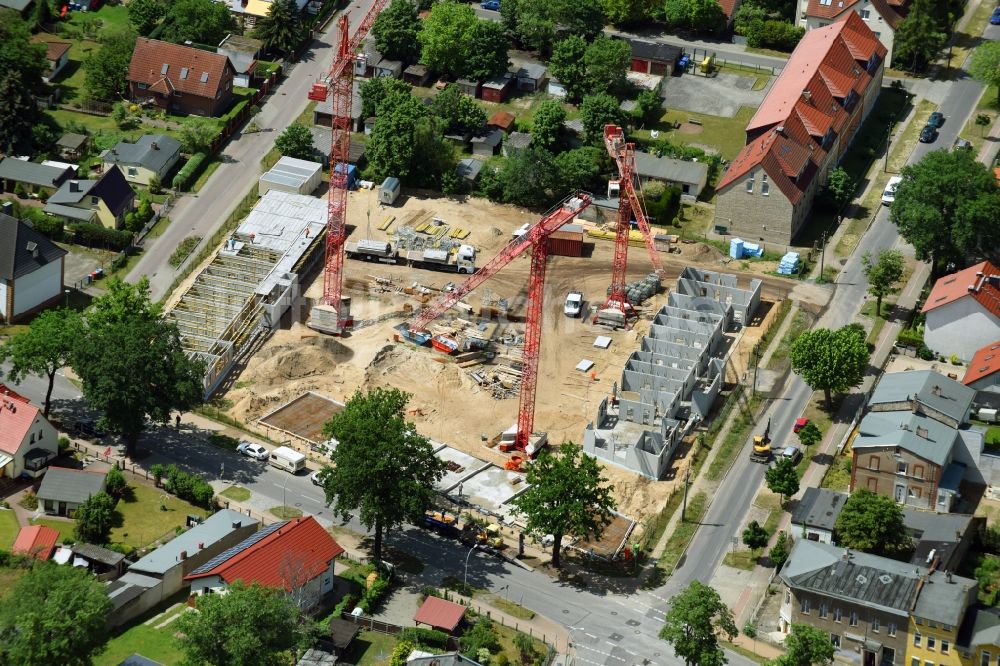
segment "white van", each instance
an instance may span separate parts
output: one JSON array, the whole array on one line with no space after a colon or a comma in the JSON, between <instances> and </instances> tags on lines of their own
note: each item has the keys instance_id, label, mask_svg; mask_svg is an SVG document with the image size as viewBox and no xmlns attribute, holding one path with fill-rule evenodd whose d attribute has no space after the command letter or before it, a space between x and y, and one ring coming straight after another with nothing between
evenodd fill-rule
<instances>
[{"instance_id":1,"label":"white van","mask_svg":"<svg viewBox=\"0 0 1000 666\"><path fill-rule=\"evenodd\" d=\"M294 474L305 468L306 464L306 456L288 447L281 446L272 450L268 461L270 465Z\"/></svg>"}]
</instances>

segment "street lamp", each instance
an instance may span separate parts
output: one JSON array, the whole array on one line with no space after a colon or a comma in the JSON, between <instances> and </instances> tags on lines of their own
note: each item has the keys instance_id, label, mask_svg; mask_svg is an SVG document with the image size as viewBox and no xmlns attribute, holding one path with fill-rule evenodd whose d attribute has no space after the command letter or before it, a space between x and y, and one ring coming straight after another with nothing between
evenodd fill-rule
<instances>
[{"instance_id":1,"label":"street lamp","mask_svg":"<svg viewBox=\"0 0 1000 666\"><path fill-rule=\"evenodd\" d=\"M286 496L285 492L288 480L293 477L291 475L287 475L285 480L282 486L282 502L283 512L287 513L286 508L287 510L286 500Z\"/></svg>"},{"instance_id":2,"label":"street lamp","mask_svg":"<svg viewBox=\"0 0 1000 666\"><path fill-rule=\"evenodd\" d=\"M465 559L465 571L463 579L463 588L467 588L467 581L468 567L469 559L473 551L477 550L479 544L475 544L469 551Z\"/></svg>"}]
</instances>

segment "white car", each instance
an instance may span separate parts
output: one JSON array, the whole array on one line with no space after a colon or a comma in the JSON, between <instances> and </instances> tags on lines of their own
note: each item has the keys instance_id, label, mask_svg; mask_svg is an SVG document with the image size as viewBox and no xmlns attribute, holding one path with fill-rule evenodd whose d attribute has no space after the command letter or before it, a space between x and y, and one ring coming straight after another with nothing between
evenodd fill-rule
<instances>
[{"instance_id":1,"label":"white car","mask_svg":"<svg viewBox=\"0 0 1000 666\"><path fill-rule=\"evenodd\" d=\"M309 476L309 479L313 485L319 486L323 485L320 475L322 470L312 472Z\"/></svg>"},{"instance_id":2,"label":"white car","mask_svg":"<svg viewBox=\"0 0 1000 666\"><path fill-rule=\"evenodd\" d=\"M899 184L902 180L902 176L892 176L889 180L881 198L882 204L889 206L894 202L896 190Z\"/></svg>"},{"instance_id":3,"label":"white car","mask_svg":"<svg viewBox=\"0 0 1000 666\"><path fill-rule=\"evenodd\" d=\"M241 441L236 450L240 453L251 458L261 461L267 461L270 455L267 449L263 446L246 441Z\"/></svg>"},{"instance_id":4,"label":"white car","mask_svg":"<svg viewBox=\"0 0 1000 666\"><path fill-rule=\"evenodd\" d=\"M564 306L564 314L569 317L578 317L581 313L583 301L583 294L579 292L573 291L568 294Z\"/></svg>"}]
</instances>

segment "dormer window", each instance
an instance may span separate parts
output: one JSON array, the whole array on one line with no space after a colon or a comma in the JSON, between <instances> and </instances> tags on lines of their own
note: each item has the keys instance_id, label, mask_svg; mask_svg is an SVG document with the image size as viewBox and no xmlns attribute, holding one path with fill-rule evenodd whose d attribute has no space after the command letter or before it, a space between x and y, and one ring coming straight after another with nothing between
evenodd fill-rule
<instances>
[{"instance_id":1,"label":"dormer window","mask_svg":"<svg viewBox=\"0 0 1000 666\"><path fill-rule=\"evenodd\" d=\"M844 107L849 111L853 108L857 101L858 97L857 93L853 89L848 92L847 98L846 96L844 103Z\"/></svg>"},{"instance_id":2,"label":"dormer window","mask_svg":"<svg viewBox=\"0 0 1000 666\"><path fill-rule=\"evenodd\" d=\"M866 68L869 73L873 72L876 68L879 62L878 53L873 53L869 60Z\"/></svg>"}]
</instances>

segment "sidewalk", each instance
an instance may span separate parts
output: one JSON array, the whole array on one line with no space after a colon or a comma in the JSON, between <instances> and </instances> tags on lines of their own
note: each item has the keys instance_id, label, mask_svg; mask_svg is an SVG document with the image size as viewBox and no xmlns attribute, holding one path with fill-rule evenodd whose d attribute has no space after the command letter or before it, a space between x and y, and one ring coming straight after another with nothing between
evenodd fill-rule
<instances>
[{"instance_id":1,"label":"sidewalk","mask_svg":"<svg viewBox=\"0 0 1000 666\"><path fill-rule=\"evenodd\" d=\"M994 161L1000 151L1000 115L995 120L989 133L985 141L976 158L978 161L987 165L987 167L992 167Z\"/></svg>"}]
</instances>

